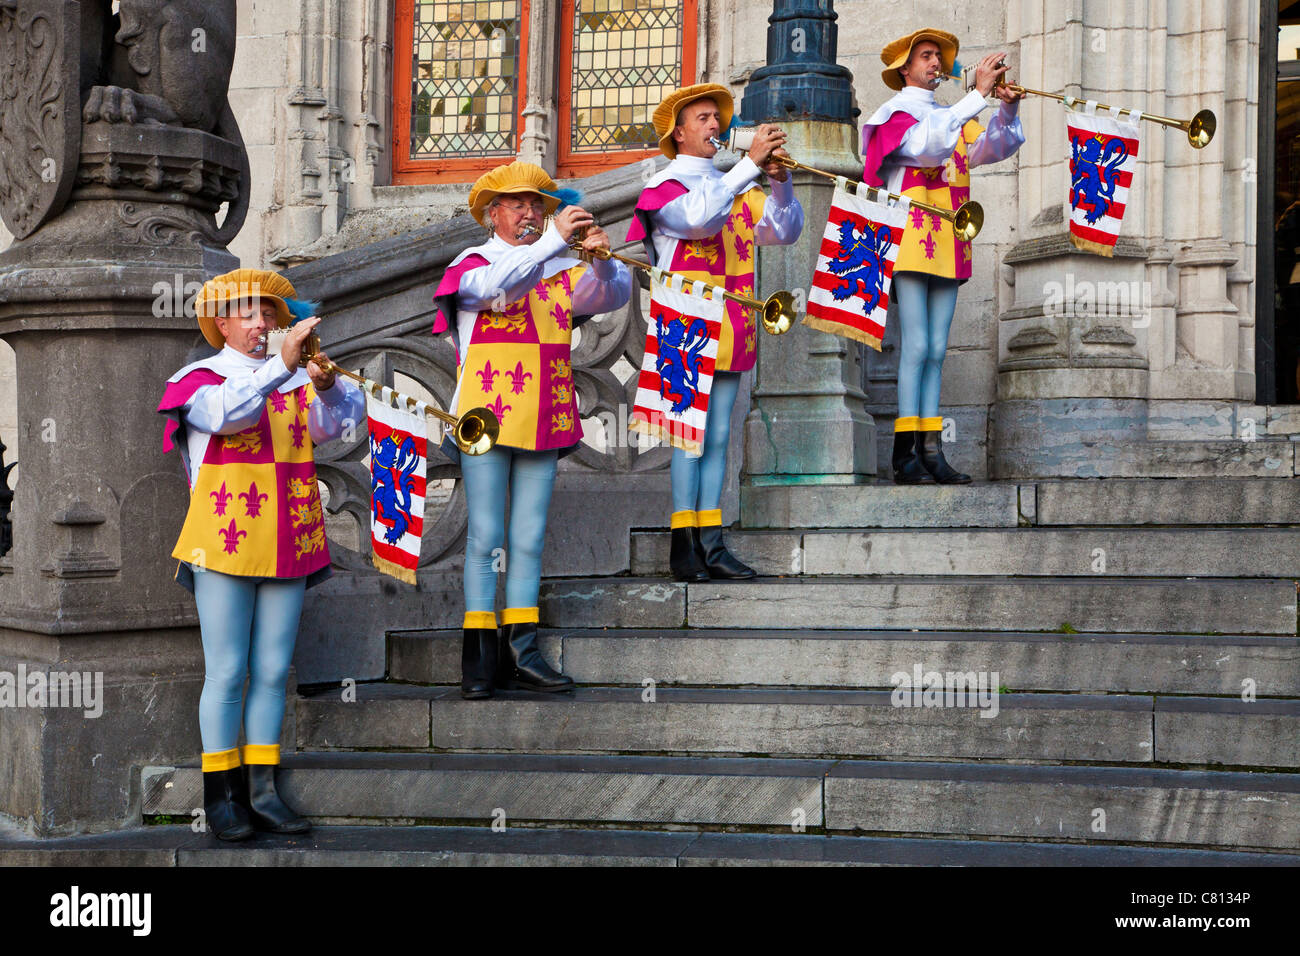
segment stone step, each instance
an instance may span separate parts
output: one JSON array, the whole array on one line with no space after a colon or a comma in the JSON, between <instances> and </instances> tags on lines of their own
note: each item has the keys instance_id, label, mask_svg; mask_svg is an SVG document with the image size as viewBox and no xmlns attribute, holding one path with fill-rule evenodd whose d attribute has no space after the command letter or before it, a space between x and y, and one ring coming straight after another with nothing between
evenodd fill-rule
<instances>
[{"instance_id":1,"label":"stone step","mask_svg":"<svg viewBox=\"0 0 1300 956\"><path fill-rule=\"evenodd\" d=\"M1248 686L1260 697L1300 697L1300 640L1295 638L1077 634L926 633L865 631L607 630L582 629L573 631L542 630L539 643L544 656L581 684L641 686L648 679L659 685L893 688L896 673L912 674L918 664L923 671L998 672L998 684L1019 691L1239 695ZM455 685L460 679L461 630L394 632L388 638L388 678L403 682Z\"/></svg>"},{"instance_id":2,"label":"stone step","mask_svg":"<svg viewBox=\"0 0 1300 956\"><path fill-rule=\"evenodd\" d=\"M726 537L730 550L762 575L860 575L1170 577L1285 578L1300 575L1300 534L1289 528L1097 528L1054 528L769 532L729 532ZM669 532L633 532L631 540L631 571L633 575L669 575Z\"/></svg>"},{"instance_id":3,"label":"stone step","mask_svg":"<svg viewBox=\"0 0 1300 956\"><path fill-rule=\"evenodd\" d=\"M1300 522L1300 483L1287 479L1176 478L1172 479L1101 479L1037 483L1036 523L1040 525L1294 525Z\"/></svg>"},{"instance_id":4,"label":"stone step","mask_svg":"<svg viewBox=\"0 0 1300 956\"><path fill-rule=\"evenodd\" d=\"M822 828L838 831L1293 850L1300 846L1300 778L1291 775L1096 767L1060 767L878 761L562 755L310 753L287 756L278 784L289 804L317 822L409 824L429 820L491 824L625 824ZM188 817L202 804L202 776L197 767L148 767L142 772L143 814Z\"/></svg>"},{"instance_id":5,"label":"stone step","mask_svg":"<svg viewBox=\"0 0 1300 956\"><path fill-rule=\"evenodd\" d=\"M994 481L962 486L897 486L887 483L844 486L808 485L746 485L741 488L741 524L745 529L900 528L1012 528L1028 525L1080 526L1099 525L1296 525L1300 520L1300 485L1287 478L1181 477L1177 478L1101 478L1043 481Z\"/></svg>"},{"instance_id":6,"label":"stone step","mask_svg":"<svg viewBox=\"0 0 1300 956\"><path fill-rule=\"evenodd\" d=\"M896 486L891 483L863 485L743 485L740 490L741 525L747 529L894 528L945 528L968 527L1010 528L1033 523L1034 483L982 482L964 486Z\"/></svg>"},{"instance_id":7,"label":"stone step","mask_svg":"<svg viewBox=\"0 0 1300 956\"><path fill-rule=\"evenodd\" d=\"M99 836L41 840L0 840L0 866L459 866L752 866L756 865L925 866L1061 866L1082 867L1153 866L1297 866L1300 855L1118 846L786 834L508 828L500 833L485 827L406 827L374 826L318 827L304 837L257 836L246 843L219 846L209 835L194 834L188 826L151 826Z\"/></svg>"},{"instance_id":8,"label":"stone step","mask_svg":"<svg viewBox=\"0 0 1300 956\"><path fill-rule=\"evenodd\" d=\"M686 585L661 579L617 578L546 581L541 589L541 622L547 626L581 627L698 628L1032 631L1296 635L1296 582L1268 579L1077 578L881 577L771 579Z\"/></svg>"},{"instance_id":9,"label":"stone step","mask_svg":"<svg viewBox=\"0 0 1300 956\"><path fill-rule=\"evenodd\" d=\"M1300 767L1300 701L1112 695L991 693L949 696L948 706L925 705L925 698L882 691L588 687L558 696L507 690L486 701L463 701L457 688L377 682L354 687L351 701L336 688L298 697L296 712L299 750L387 750L537 753L629 753L747 755L794 757L862 756L904 759L990 759L1049 762L1164 763L1272 768Z\"/></svg>"}]
</instances>

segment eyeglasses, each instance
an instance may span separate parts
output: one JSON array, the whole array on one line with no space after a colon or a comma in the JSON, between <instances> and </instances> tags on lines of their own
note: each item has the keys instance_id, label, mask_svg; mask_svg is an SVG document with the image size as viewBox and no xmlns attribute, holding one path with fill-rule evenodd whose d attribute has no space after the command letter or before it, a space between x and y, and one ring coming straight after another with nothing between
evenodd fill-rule
<instances>
[{"instance_id":1,"label":"eyeglasses","mask_svg":"<svg viewBox=\"0 0 1300 956\"><path fill-rule=\"evenodd\" d=\"M545 212L545 203L540 200L535 200L527 203L520 201L503 201L497 201L497 205L504 209L513 215L522 215L526 210L530 210L539 216L544 216Z\"/></svg>"}]
</instances>

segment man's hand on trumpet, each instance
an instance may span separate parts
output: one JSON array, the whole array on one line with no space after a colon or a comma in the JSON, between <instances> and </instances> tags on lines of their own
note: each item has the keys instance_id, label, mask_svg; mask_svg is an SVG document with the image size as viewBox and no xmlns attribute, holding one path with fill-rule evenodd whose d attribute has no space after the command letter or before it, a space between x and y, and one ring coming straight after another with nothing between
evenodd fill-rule
<instances>
[{"instance_id":1,"label":"man's hand on trumpet","mask_svg":"<svg viewBox=\"0 0 1300 956\"><path fill-rule=\"evenodd\" d=\"M786 134L775 124L761 124L755 131L754 139L748 154L749 158L774 180L784 182L789 176L787 168L771 157L776 153L788 156L786 152L780 148L786 140Z\"/></svg>"},{"instance_id":2,"label":"man's hand on trumpet","mask_svg":"<svg viewBox=\"0 0 1300 956\"><path fill-rule=\"evenodd\" d=\"M976 67L975 80L975 89L979 91L981 95L987 97L991 95L1009 68L1005 65L1006 52L989 53L980 60ZM1014 102L1014 100L1006 100L999 91L999 98L1007 102ZM1019 95L1015 95L1015 99L1019 99Z\"/></svg>"},{"instance_id":3,"label":"man's hand on trumpet","mask_svg":"<svg viewBox=\"0 0 1300 956\"><path fill-rule=\"evenodd\" d=\"M611 248L611 244L608 235L600 226L593 224L587 230L581 242L582 248L586 253L594 250Z\"/></svg>"},{"instance_id":4,"label":"man's hand on trumpet","mask_svg":"<svg viewBox=\"0 0 1300 956\"><path fill-rule=\"evenodd\" d=\"M569 205L555 215L552 223L566 243L571 242L574 236L584 229L591 229L595 224L594 216L577 205ZM594 232L599 232L603 236L604 232L595 227ZM584 248L588 247L584 239Z\"/></svg>"}]
</instances>

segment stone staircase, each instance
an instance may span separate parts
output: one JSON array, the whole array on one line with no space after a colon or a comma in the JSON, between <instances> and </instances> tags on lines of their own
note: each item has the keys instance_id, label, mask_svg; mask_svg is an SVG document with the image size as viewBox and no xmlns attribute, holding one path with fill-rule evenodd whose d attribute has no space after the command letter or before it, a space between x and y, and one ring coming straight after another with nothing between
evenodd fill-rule
<instances>
[{"instance_id":1,"label":"stone staircase","mask_svg":"<svg viewBox=\"0 0 1300 956\"><path fill-rule=\"evenodd\" d=\"M154 851L201 862L750 863L1218 864L1300 862L1300 648L1296 635L1300 497L1296 482L1261 479L1135 480L981 484L965 488L771 486L745 489L733 549L761 572L757 582L682 585L666 577L666 534L633 532L631 577L546 581L542 597L543 651L581 684L572 696L506 692L487 702L459 698L459 631L408 631L389 634L387 681L304 689L296 701L297 753L285 758L285 798L323 825L307 841L259 838L252 848L205 850L178 827L147 827ZM928 672L981 674L993 682L978 706L896 706L897 673L916 679ZM145 768L141 782L145 818L184 817L203 802L197 768Z\"/></svg>"}]
</instances>

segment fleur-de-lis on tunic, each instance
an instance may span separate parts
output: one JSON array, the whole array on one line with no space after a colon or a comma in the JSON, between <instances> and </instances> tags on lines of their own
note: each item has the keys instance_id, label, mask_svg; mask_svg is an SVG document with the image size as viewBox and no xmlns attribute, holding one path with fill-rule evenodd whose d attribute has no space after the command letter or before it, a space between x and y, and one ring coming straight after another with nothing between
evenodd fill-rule
<instances>
[{"instance_id":1,"label":"fleur-de-lis on tunic","mask_svg":"<svg viewBox=\"0 0 1300 956\"><path fill-rule=\"evenodd\" d=\"M569 273L567 270L560 273L558 277L560 284L563 289L566 296L571 297L572 295L572 286Z\"/></svg>"},{"instance_id":2,"label":"fleur-de-lis on tunic","mask_svg":"<svg viewBox=\"0 0 1300 956\"><path fill-rule=\"evenodd\" d=\"M740 262L747 262L750 258L750 250L752 246L752 241L745 240L742 236L738 235L734 239L734 248L737 256Z\"/></svg>"},{"instance_id":3,"label":"fleur-de-lis on tunic","mask_svg":"<svg viewBox=\"0 0 1300 956\"><path fill-rule=\"evenodd\" d=\"M955 166L958 172L962 174L968 173L967 158L959 153L954 153L952 157Z\"/></svg>"},{"instance_id":4,"label":"fleur-de-lis on tunic","mask_svg":"<svg viewBox=\"0 0 1300 956\"><path fill-rule=\"evenodd\" d=\"M209 493L209 497L215 499L214 516L225 516L225 510L228 502L232 499L233 495L229 493L224 480L219 491Z\"/></svg>"},{"instance_id":5,"label":"fleur-de-lis on tunic","mask_svg":"<svg viewBox=\"0 0 1300 956\"><path fill-rule=\"evenodd\" d=\"M247 536L247 532L237 528L233 518L228 528L218 529L224 540L223 548L226 554L236 554L240 538Z\"/></svg>"},{"instance_id":6,"label":"fleur-de-lis on tunic","mask_svg":"<svg viewBox=\"0 0 1300 956\"><path fill-rule=\"evenodd\" d=\"M297 406L300 410L306 407L306 386L300 386L294 393Z\"/></svg>"},{"instance_id":7,"label":"fleur-de-lis on tunic","mask_svg":"<svg viewBox=\"0 0 1300 956\"><path fill-rule=\"evenodd\" d=\"M482 386L482 390L486 393L491 392L494 387L495 379L500 376L500 372L493 369L489 360L482 369L476 373L480 378Z\"/></svg>"},{"instance_id":8,"label":"fleur-de-lis on tunic","mask_svg":"<svg viewBox=\"0 0 1300 956\"><path fill-rule=\"evenodd\" d=\"M498 394L495 399L495 402L487 406L496 416L499 422L504 423L505 412L511 410L513 406L503 404L502 396Z\"/></svg>"},{"instance_id":9,"label":"fleur-de-lis on tunic","mask_svg":"<svg viewBox=\"0 0 1300 956\"><path fill-rule=\"evenodd\" d=\"M931 231L937 232L942 230L942 218L937 214L930 213L930 220L931 224L930 227Z\"/></svg>"},{"instance_id":10,"label":"fleur-de-lis on tunic","mask_svg":"<svg viewBox=\"0 0 1300 956\"><path fill-rule=\"evenodd\" d=\"M558 328L565 330L570 329L569 313L558 301L553 307L551 313L556 322Z\"/></svg>"},{"instance_id":11,"label":"fleur-de-lis on tunic","mask_svg":"<svg viewBox=\"0 0 1300 956\"><path fill-rule=\"evenodd\" d=\"M919 230L924 227L924 211L914 208L911 211L911 224L913 228Z\"/></svg>"},{"instance_id":12,"label":"fleur-de-lis on tunic","mask_svg":"<svg viewBox=\"0 0 1300 956\"><path fill-rule=\"evenodd\" d=\"M934 259L936 245L932 234L927 234L922 244L925 254L927 259Z\"/></svg>"},{"instance_id":13,"label":"fleur-de-lis on tunic","mask_svg":"<svg viewBox=\"0 0 1300 956\"><path fill-rule=\"evenodd\" d=\"M284 413L287 409L287 401L284 394L276 390L270 394L269 399L274 411L278 413Z\"/></svg>"},{"instance_id":14,"label":"fleur-de-lis on tunic","mask_svg":"<svg viewBox=\"0 0 1300 956\"><path fill-rule=\"evenodd\" d=\"M747 228L753 230L755 223L749 206L747 205L742 205L741 212L741 217Z\"/></svg>"},{"instance_id":15,"label":"fleur-de-lis on tunic","mask_svg":"<svg viewBox=\"0 0 1300 956\"><path fill-rule=\"evenodd\" d=\"M262 504L269 496L264 493L259 493L255 482L251 482L248 491L239 493L239 498L245 502L246 512L246 516L251 517L258 517L262 514L260 510Z\"/></svg>"},{"instance_id":16,"label":"fleur-de-lis on tunic","mask_svg":"<svg viewBox=\"0 0 1300 956\"><path fill-rule=\"evenodd\" d=\"M293 448L303 448L303 438L307 431L307 426L303 423L296 421L290 423L289 427L293 437Z\"/></svg>"},{"instance_id":17,"label":"fleur-de-lis on tunic","mask_svg":"<svg viewBox=\"0 0 1300 956\"><path fill-rule=\"evenodd\" d=\"M511 381L512 394L521 394L525 388L525 380L533 377L532 373L524 370L521 360L517 364L515 369L506 372Z\"/></svg>"},{"instance_id":18,"label":"fleur-de-lis on tunic","mask_svg":"<svg viewBox=\"0 0 1300 956\"><path fill-rule=\"evenodd\" d=\"M539 301L549 301L549 297L550 293L545 280L543 280L534 287L534 291Z\"/></svg>"}]
</instances>

